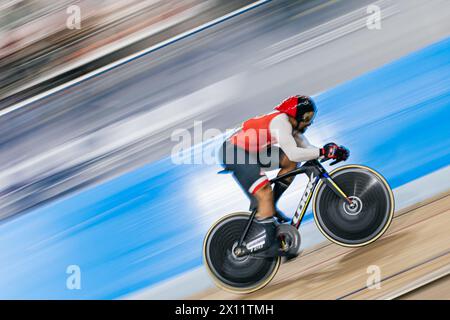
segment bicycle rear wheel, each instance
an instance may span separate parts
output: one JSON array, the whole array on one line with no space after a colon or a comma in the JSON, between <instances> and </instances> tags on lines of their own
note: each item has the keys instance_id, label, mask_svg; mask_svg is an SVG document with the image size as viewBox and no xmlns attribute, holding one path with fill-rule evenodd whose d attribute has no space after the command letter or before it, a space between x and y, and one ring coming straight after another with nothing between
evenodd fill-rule
<instances>
[{"instance_id":1,"label":"bicycle rear wheel","mask_svg":"<svg viewBox=\"0 0 450 320\"><path fill-rule=\"evenodd\" d=\"M352 207L335 194L323 181L319 182L313 203L313 210L316 223L319 229L330 241L346 247L357 247L366 245L378 239L388 228L393 218L394 208L394 200L392 190L386 181L379 173L368 167L357 165L349 165L338 168L330 173L332 179L353 201Z\"/></svg>"},{"instance_id":2,"label":"bicycle rear wheel","mask_svg":"<svg viewBox=\"0 0 450 320\"><path fill-rule=\"evenodd\" d=\"M258 258L251 255L242 257L238 257L234 254L233 250L237 244L244 230L250 216L249 213L242 212L228 215L216 222L209 230L204 240L203 249L203 255L204 263L209 273L217 285L223 289L235 293L249 293L260 289L267 285L275 275L279 267L281 260L280 256L267 258ZM264 230L260 226L253 224L251 227L247 236L249 238Z\"/></svg>"}]
</instances>

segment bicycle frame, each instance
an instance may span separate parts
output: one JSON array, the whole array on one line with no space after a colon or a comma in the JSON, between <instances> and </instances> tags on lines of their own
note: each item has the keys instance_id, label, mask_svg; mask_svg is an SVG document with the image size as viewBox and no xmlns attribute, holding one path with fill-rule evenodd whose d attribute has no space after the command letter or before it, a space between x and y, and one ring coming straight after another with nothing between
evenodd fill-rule
<instances>
[{"instance_id":1,"label":"bicycle frame","mask_svg":"<svg viewBox=\"0 0 450 320\"><path fill-rule=\"evenodd\" d=\"M334 191L336 195L351 204L351 200L347 196L331 178L318 160L312 160L306 162L298 168L287 173L270 180L270 184L277 183L282 183L284 178L295 176L299 174L305 174L309 177L309 181L302 196L298 206L292 219L291 224L298 229L300 226L318 182L322 179L326 185ZM256 214L256 209L254 209L250 217L243 234L242 235L238 244L239 248L241 246L247 234L253 220Z\"/></svg>"}]
</instances>

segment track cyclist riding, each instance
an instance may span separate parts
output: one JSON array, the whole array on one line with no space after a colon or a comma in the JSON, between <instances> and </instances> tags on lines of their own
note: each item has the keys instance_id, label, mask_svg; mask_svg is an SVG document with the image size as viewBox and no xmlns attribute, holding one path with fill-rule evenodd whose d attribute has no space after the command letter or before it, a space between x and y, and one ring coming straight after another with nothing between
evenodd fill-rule
<instances>
[{"instance_id":1,"label":"track cyclist riding","mask_svg":"<svg viewBox=\"0 0 450 320\"><path fill-rule=\"evenodd\" d=\"M295 96L287 99L275 108L274 112L247 120L220 148L219 155L226 172L231 172L251 201L250 212L237 212L229 214L216 221L206 234L203 244L203 256L206 269L219 287L235 293L250 293L267 285L276 274L283 256L288 260L297 257L300 247L300 235L298 231L306 211L311 201L314 220L319 230L328 240L345 247L360 247L371 243L383 235L393 219L394 201L392 190L381 174L366 166L350 164L338 167L329 173L320 163L333 159L330 166L349 158L349 149L329 142L321 148L313 147L303 135L312 123L317 110L313 100L305 96ZM298 174L305 174L309 180L302 195L297 192L300 201L291 219L285 216L276 206L278 200ZM274 169L281 169L276 177L270 180L263 172Z\"/></svg>"},{"instance_id":2,"label":"track cyclist riding","mask_svg":"<svg viewBox=\"0 0 450 320\"><path fill-rule=\"evenodd\" d=\"M261 225L265 231L264 235L258 235L259 243L265 243L257 249L261 251L271 247L275 249L278 245L275 240L277 224L290 221L276 206L279 199L292 182L294 177L285 178L274 186L273 190L263 169L274 169L281 168L278 177L296 168L298 163L314 159L334 159L338 161L346 160L349 155L349 150L342 146L338 146L334 143L329 143L321 148L313 147L303 134L312 123L317 111L316 105L311 97L299 95L288 98L275 108L274 112L245 121L239 131L230 138L224 142L220 155L225 169L232 172L235 178L250 199L251 203L250 210L257 208L256 223Z\"/></svg>"}]
</instances>

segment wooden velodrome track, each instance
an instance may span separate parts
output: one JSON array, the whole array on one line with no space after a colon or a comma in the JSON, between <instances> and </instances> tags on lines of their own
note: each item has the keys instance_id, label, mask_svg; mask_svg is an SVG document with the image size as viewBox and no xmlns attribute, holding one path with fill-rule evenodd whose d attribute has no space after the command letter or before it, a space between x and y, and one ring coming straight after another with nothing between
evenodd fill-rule
<instances>
[{"instance_id":1,"label":"wooden velodrome track","mask_svg":"<svg viewBox=\"0 0 450 320\"><path fill-rule=\"evenodd\" d=\"M429 200L397 212L391 226L385 235L376 242L361 248L346 248L327 242L305 252L294 261L281 265L278 273L269 285L253 294L243 295L235 295L216 288L189 297L189 299L348 299L450 299L450 214L450 191ZM379 288L368 289L367 282L369 277L368 266L378 266L381 273Z\"/></svg>"}]
</instances>

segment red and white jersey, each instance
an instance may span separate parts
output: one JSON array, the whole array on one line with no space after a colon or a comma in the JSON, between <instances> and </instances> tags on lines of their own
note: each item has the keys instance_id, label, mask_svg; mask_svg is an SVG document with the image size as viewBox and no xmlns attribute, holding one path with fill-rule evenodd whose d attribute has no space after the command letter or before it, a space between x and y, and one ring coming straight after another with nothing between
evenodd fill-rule
<instances>
[{"instance_id":1,"label":"red and white jersey","mask_svg":"<svg viewBox=\"0 0 450 320\"><path fill-rule=\"evenodd\" d=\"M272 145L277 144L291 161L296 162L306 161L318 158L320 155L320 150L310 144L304 136L293 130L287 114L276 111L275 112L249 119L243 123L241 129L230 138L231 143L251 153L259 152Z\"/></svg>"}]
</instances>

